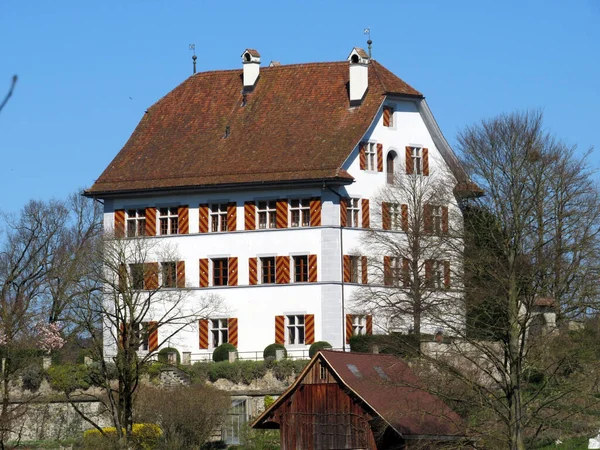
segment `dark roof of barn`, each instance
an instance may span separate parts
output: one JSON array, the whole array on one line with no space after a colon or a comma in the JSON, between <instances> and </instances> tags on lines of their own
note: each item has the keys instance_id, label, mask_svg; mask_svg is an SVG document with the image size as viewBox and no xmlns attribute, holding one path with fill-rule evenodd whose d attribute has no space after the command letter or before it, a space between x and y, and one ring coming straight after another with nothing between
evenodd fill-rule
<instances>
[{"instance_id":1,"label":"dark roof of barn","mask_svg":"<svg viewBox=\"0 0 600 450\"><path fill-rule=\"evenodd\" d=\"M460 437L465 435L465 425L462 419L440 399L427 391L426 387L405 362L392 355L329 351L325 350L318 353L292 386L266 411L253 424L259 427L262 421L266 421L270 414L296 387L312 365L321 357L337 375L339 382L349 389L402 436Z\"/></svg>"},{"instance_id":2,"label":"dark roof of barn","mask_svg":"<svg viewBox=\"0 0 600 450\"><path fill-rule=\"evenodd\" d=\"M264 183L296 182L314 180L336 180L340 182L351 182L353 177L340 168L370 126L385 96L390 94L422 98L421 94L373 59L369 65L369 87L361 106L349 107L348 86L349 76L348 62L315 63L262 67L254 89L250 92L243 93L242 69L199 73L190 77L148 109L126 144L88 191L87 195L98 196L137 191Z\"/></svg>"}]
</instances>

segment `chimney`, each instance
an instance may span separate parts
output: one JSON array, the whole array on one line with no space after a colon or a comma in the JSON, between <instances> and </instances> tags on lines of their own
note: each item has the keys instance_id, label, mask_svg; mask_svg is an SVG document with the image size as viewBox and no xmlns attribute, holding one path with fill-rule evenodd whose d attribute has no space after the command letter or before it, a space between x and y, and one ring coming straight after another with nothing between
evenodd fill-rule
<instances>
[{"instance_id":1,"label":"chimney","mask_svg":"<svg viewBox=\"0 0 600 450\"><path fill-rule=\"evenodd\" d=\"M242 55L243 71L243 83L245 91L252 91L254 87L259 76L260 66L260 54L256 50L252 49L246 49Z\"/></svg>"},{"instance_id":2,"label":"chimney","mask_svg":"<svg viewBox=\"0 0 600 450\"><path fill-rule=\"evenodd\" d=\"M357 106L361 104L368 88L368 70L369 58L367 53L363 49L355 47L348 57L349 65L349 84L350 106Z\"/></svg>"}]
</instances>

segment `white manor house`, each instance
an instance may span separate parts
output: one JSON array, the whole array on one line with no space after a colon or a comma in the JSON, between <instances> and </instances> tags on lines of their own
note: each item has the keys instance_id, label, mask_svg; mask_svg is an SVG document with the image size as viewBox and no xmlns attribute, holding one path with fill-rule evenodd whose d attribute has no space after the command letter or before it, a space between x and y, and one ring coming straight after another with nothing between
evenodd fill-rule
<instances>
[{"instance_id":1,"label":"white manor house","mask_svg":"<svg viewBox=\"0 0 600 450\"><path fill-rule=\"evenodd\" d=\"M147 346L151 352L164 345L176 348L193 361L208 359L216 347L225 342L233 343L243 358L246 352L261 352L269 343L282 343L292 355L304 353L314 341L328 341L335 349L345 346L351 334L376 332L385 328L386 317L356 312L351 306L352 293L366 283L386 284L370 270L369 257L360 254L360 236L365 228L389 229L399 223L396 232L402 232L402 220L385 221L386 214L400 214L400 210L381 214L382 204L375 201L378 192L398 174L426 177L443 167L455 192L466 192L473 188L440 130L423 96L360 49L354 48L346 61L335 62L261 66L260 53L249 48L242 53L242 69L195 73L148 109L126 144L85 195L103 200L105 230L132 240L141 236L177 250L177 261L150 261L160 269L158 282L162 289L185 289L190 301L215 293L224 303L226 314L201 318L165 343L161 326L152 332ZM442 207L442 227L447 227L448 210L460 213L456 200ZM443 281L448 289L453 285L447 261ZM115 348L107 345L107 355Z\"/></svg>"}]
</instances>

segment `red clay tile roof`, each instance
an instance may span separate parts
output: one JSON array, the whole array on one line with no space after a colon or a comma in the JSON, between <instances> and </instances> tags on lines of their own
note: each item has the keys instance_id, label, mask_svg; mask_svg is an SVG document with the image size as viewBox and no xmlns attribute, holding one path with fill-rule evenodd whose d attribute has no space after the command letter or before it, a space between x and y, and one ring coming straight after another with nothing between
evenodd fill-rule
<instances>
[{"instance_id":1,"label":"red clay tile roof","mask_svg":"<svg viewBox=\"0 0 600 450\"><path fill-rule=\"evenodd\" d=\"M350 174L340 172L341 166L368 129L386 93L422 97L418 92L375 61L371 61L369 68L369 88L362 105L350 109L347 86L349 75L348 62L317 63L262 67L254 91L247 94L245 106L242 91L242 69L194 74L152 106L144 116L128 141L87 193L93 197L132 191L254 183L263 183L311 180L327 180L352 181ZM225 137L227 126L230 134Z\"/></svg>"}]
</instances>

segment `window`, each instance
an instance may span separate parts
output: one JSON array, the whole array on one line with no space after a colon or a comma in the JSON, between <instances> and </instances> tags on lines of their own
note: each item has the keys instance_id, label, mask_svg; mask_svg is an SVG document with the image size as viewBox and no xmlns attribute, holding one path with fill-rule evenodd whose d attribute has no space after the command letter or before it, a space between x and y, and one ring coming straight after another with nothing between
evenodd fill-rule
<instances>
[{"instance_id":1,"label":"window","mask_svg":"<svg viewBox=\"0 0 600 450\"><path fill-rule=\"evenodd\" d=\"M140 263L135 264L129 264L130 269L130 273L132 288L136 290L140 290L144 289L144 265Z\"/></svg>"},{"instance_id":2,"label":"window","mask_svg":"<svg viewBox=\"0 0 600 450\"><path fill-rule=\"evenodd\" d=\"M414 174L421 175L422 173L422 161L421 148L419 147L410 147L411 153L413 172Z\"/></svg>"},{"instance_id":3,"label":"window","mask_svg":"<svg viewBox=\"0 0 600 450\"><path fill-rule=\"evenodd\" d=\"M228 286L228 258L220 258L212 260L213 264L213 286Z\"/></svg>"},{"instance_id":4,"label":"window","mask_svg":"<svg viewBox=\"0 0 600 450\"><path fill-rule=\"evenodd\" d=\"M427 287L434 289L450 288L450 262L441 260L425 260L425 278Z\"/></svg>"},{"instance_id":5,"label":"window","mask_svg":"<svg viewBox=\"0 0 600 450\"><path fill-rule=\"evenodd\" d=\"M362 267L362 256L350 256L350 282L355 283L360 283L362 280L362 272L365 268Z\"/></svg>"},{"instance_id":6,"label":"window","mask_svg":"<svg viewBox=\"0 0 600 450\"><path fill-rule=\"evenodd\" d=\"M291 219L291 227L306 227L310 226L310 199L294 199L290 201Z\"/></svg>"},{"instance_id":7,"label":"window","mask_svg":"<svg viewBox=\"0 0 600 450\"><path fill-rule=\"evenodd\" d=\"M389 278L387 285L399 286L402 274L402 261L400 257L390 257L390 262L389 271L387 275Z\"/></svg>"},{"instance_id":8,"label":"window","mask_svg":"<svg viewBox=\"0 0 600 450\"><path fill-rule=\"evenodd\" d=\"M359 199L349 198L347 201L347 227L360 227L359 216Z\"/></svg>"},{"instance_id":9,"label":"window","mask_svg":"<svg viewBox=\"0 0 600 450\"><path fill-rule=\"evenodd\" d=\"M366 159L366 169L369 170L377 170L376 161L376 143L370 142L369 141L366 145L365 153Z\"/></svg>"},{"instance_id":10,"label":"window","mask_svg":"<svg viewBox=\"0 0 600 450\"><path fill-rule=\"evenodd\" d=\"M287 317L288 327L287 325L288 337L288 344L292 345L297 344L305 344L305 321L304 315L288 315Z\"/></svg>"},{"instance_id":11,"label":"window","mask_svg":"<svg viewBox=\"0 0 600 450\"><path fill-rule=\"evenodd\" d=\"M394 184L395 172L395 162L397 155L394 151L390 151L387 156L386 161L386 166L387 184Z\"/></svg>"},{"instance_id":12,"label":"window","mask_svg":"<svg viewBox=\"0 0 600 450\"><path fill-rule=\"evenodd\" d=\"M259 229L276 228L276 201L263 201L258 203L258 215Z\"/></svg>"},{"instance_id":13,"label":"window","mask_svg":"<svg viewBox=\"0 0 600 450\"><path fill-rule=\"evenodd\" d=\"M432 280L431 278L432 287L436 289L440 289L444 287L444 261L434 260L432 263Z\"/></svg>"},{"instance_id":14,"label":"window","mask_svg":"<svg viewBox=\"0 0 600 450\"><path fill-rule=\"evenodd\" d=\"M388 106L384 106L383 111L383 125L386 127L392 127L394 126L393 119L394 114L394 110L392 107Z\"/></svg>"},{"instance_id":15,"label":"window","mask_svg":"<svg viewBox=\"0 0 600 450\"><path fill-rule=\"evenodd\" d=\"M362 315L352 315L352 335L362 335L366 334L366 316Z\"/></svg>"},{"instance_id":16,"label":"window","mask_svg":"<svg viewBox=\"0 0 600 450\"><path fill-rule=\"evenodd\" d=\"M229 342L229 336L228 319L210 319L211 335L212 339L211 344L212 348L215 348L222 344Z\"/></svg>"},{"instance_id":17,"label":"window","mask_svg":"<svg viewBox=\"0 0 600 450\"><path fill-rule=\"evenodd\" d=\"M390 203L389 206L389 211L391 223L391 226L393 230L400 230L401 228L401 208L399 204L395 203Z\"/></svg>"},{"instance_id":18,"label":"window","mask_svg":"<svg viewBox=\"0 0 600 450\"><path fill-rule=\"evenodd\" d=\"M319 363L320 369L320 379L323 380L327 379L327 369L324 363L322 362Z\"/></svg>"},{"instance_id":19,"label":"window","mask_svg":"<svg viewBox=\"0 0 600 450\"><path fill-rule=\"evenodd\" d=\"M276 265L275 257L266 257L260 258L261 264L261 280L263 284L271 284L275 283L276 278Z\"/></svg>"},{"instance_id":20,"label":"window","mask_svg":"<svg viewBox=\"0 0 600 450\"><path fill-rule=\"evenodd\" d=\"M162 286L168 288L173 288L177 287L177 272L176 268L177 264L176 262L165 262L161 264L162 280Z\"/></svg>"},{"instance_id":21,"label":"window","mask_svg":"<svg viewBox=\"0 0 600 450\"><path fill-rule=\"evenodd\" d=\"M139 339L140 346L139 349L145 351L149 350L149 322L144 322L136 324L136 331L135 329L136 338Z\"/></svg>"},{"instance_id":22,"label":"window","mask_svg":"<svg viewBox=\"0 0 600 450\"><path fill-rule=\"evenodd\" d=\"M227 204L212 204L210 211L210 228L212 232L222 232L227 231Z\"/></svg>"},{"instance_id":23,"label":"window","mask_svg":"<svg viewBox=\"0 0 600 450\"><path fill-rule=\"evenodd\" d=\"M437 234L441 234L442 230L442 207L438 205L432 205L430 206L432 226L432 231Z\"/></svg>"},{"instance_id":24,"label":"window","mask_svg":"<svg viewBox=\"0 0 600 450\"><path fill-rule=\"evenodd\" d=\"M170 207L166 208L159 208L159 217L158 217L160 229L160 235L178 234L178 207Z\"/></svg>"},{"instance_id":25,"label":"window","mask_svg":"<svg viewBox=\"0 0 600 450\"><path fill-rule=\"evenodd\" d=\"M233 399L231 408L227 414L225 419L221 428L222 432L222 440L228 445L240 444L240 437L244 425L248 420L247 400L243 399Z\"/></svg>"},{"instance_id":26,"label":"window","mask_svg":"<svg viewBox=\"0 0 600 450\"><path fill-rule=\"evenodd\" d=\"M127 212L127 217L126 221L127 225L127 237L131 237L144 236L145 234L146 219L145 214L145 209L128 209Z\"/></svg>"},{"instance_id":27,"label":"window","mask_svg":"<svg viewBox=\"0 0 600 450\"><path fill-rule=\"evenodd\" d=\"M308 282L308 256L305 255L301 256L293 256L294 266L294 282Z\"/></svg>"}]
</instances>

